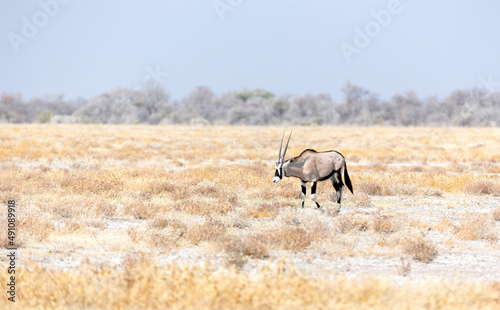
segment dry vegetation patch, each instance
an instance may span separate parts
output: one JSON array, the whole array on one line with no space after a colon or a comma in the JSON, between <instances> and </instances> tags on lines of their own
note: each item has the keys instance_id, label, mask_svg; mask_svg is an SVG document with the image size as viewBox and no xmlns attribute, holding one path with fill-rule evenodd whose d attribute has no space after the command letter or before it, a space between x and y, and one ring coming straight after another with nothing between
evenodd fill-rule
<instances>
[{"instance_id":1,"label":"dry vegetation patch","mask_svg":"<svg viewBox=\"0 0 500 310\"><path fill-rule=\"evenodd\" d=\"M480 180L473 180L466 184L465 188L465 192L470 194L479 195L487 195L492 194L498 196L500 196L500 184L497 179L497 183L492 180L482 179L478 179Z\"/></svg>"},{"instance_id":2,"label":"dry vegetation patch","mask_svg":"<svg viewBox=\"0 0 500 310\"><path fill-rule=\"evenodd\" d=\"M414 233L409 236L403 239L402 246L405 252L410 255L416 260L421 262L428 263L432 261L438 254L438 250L434 244L419 233Z\"/></svg>"},{"instance_id":3,"label":"dry vegetation patch","mask_svg":"<svg viewBox=\"0 0 500 310\"><path fill-rule=\"evenodd\" d=\"M495 242L498 240L498 231L494 219L488 214L479 214L470 212L465 214L458 224L454 228L455 232L460 239L467 240L479 240L483 239Z\"/></svg>"},{"instance_id":4,"label":"dry vegetation patch","mask_svg":"<svg viewBox=\"0 0 500 310\"><path fill-rule=\"evenodd\" d=\"M218 237L222 235L226 232L226 228L222 222L209 217L204 224L200 224L190 228L187 233L187 239L194 244L198 244L203 241L214 240Z\"/></svg>"},{"instance_id":5,"label":"dry vegetation patch","mask_svg":"<svg viewBox=\"0 0 500 310\"><path fill-rule=\"evenodd\" d=\"M325 208L322 213L311 204L309 187L305 209L300 208L300 182L287 178L273 185L274 162L282 128L268 127L111 126L1 125L0 197L4 200L15 199L19 206L18 226L20 247L27 250L38 248L41 263L52 261L50 268L36 266L20 275L23 286L19 293L28 308L224 308L228 309L321 308L459 308L463 306L495 308L498 304L498 283L445 283L438 281L424 285L407 282L396 284L387 279L395 275L383 274L382 279L355 280L370 267L341 269L342 260L363 261L368 256L390 258L397 254L430 264L444 245L458 243L450 255L477 248L487 253L498 240L499 207L492 203L499 193L500 154L497 129L437 128L408 128L302 127L295 131L287 155L294 156L307 147L322 150L336 149L345 155L356 195L345 190L341 212L337 214L334 192L329 182L319 184L317 198ZM131 248L164 255L163 260L173 258L172 253L185 252L176 258L177 265L159 264L142 252L131 252L120 267L101 268L106 262L72 266L64 272L50 254L39 248L46 247L70 260L77 255L84 262L97 248L115 259ZM315 259L326 262L324 267L333 278L322 278L319 271L312 276L300 275L289 265L272 261L276 254L303 259L306 272ZM199 257L224 268L216 269L209 264L200 268ZM202 255L190 258L190 251L201 251ZM432 238L421 234L432 228ZM479 201L470 205L457 199ZM6 224L6 214L0 214L0 220ZM405 263L401 263L401 274L405 275ZM3 229L0 240L7 240ZM0 278L7 274L0 269Z\"/></svg>"},{"instance_id":6,"label":"dry vegetation patch","mask_svg":"<svg viewBox=\"0 0 500 310\"><path fill-rule=\"evenodd\" d=\"M370 225L368 217L363 215L357 214L339 214L335 219L335 227L337 231L343 234L352 233L357 233L362 231L366 231L369 229Z\"/></svg>"},{"instance_id":7,"label":"dry vegetation patch","mask_svg":"<svg viewBox=\"0 0 500 310\"><path fill-rule=\"evenodd\" d=\"M255 235L246 235L242 236L240 235L224 236L216 242L225 254L226 265L233 266L240 268L244 266L249 258L263 259L268 257L268 253L267 238L261 234Z\"/></svg>"},{"instance_id":8,"label":"dry vegetation patch","mask_svg":"<svg viewBox=\"0 0 500 310\"><path fill-rule=\"evenodd\" d=\"M211 265L199 266L173 265L159 266L147 255L135 252L127 255L123 267L99 268L92 266L83 266L77 270L55 270L35 265L28 270L24 269L20 270L20 280L24 284L19 291L19 302L23 309L45 308L50 300L50 308L87 308L106 309L117 308L178 309L182 308L221 309L320 309L324 308L351 309L367 308L372 309L420 309L424 308L443 309L495 309L499 306L498 292L500 288L499 283L470 283L433 281L402 286L383 279L370 278L359 280L346 278L341 276L330 279L323 278L317 279L302 275L294 271L294 267L283 263L263 267L258 277L251 276L247 272L236 269L216 270ZM7 272L2 268L0 275L0 281L7 283ZM5 308L9 306L6 298L1 298L0 305Z\"/></svg>"}]
</instances>

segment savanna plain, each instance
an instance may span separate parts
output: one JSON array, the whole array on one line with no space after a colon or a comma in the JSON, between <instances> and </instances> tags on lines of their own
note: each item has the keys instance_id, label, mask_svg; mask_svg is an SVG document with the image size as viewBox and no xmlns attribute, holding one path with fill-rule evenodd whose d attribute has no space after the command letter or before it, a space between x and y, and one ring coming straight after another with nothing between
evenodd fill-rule
<instances>
[{"instance_id":1,"label":"savanna plain","mask_svg":"<svg viewBox=\"0 0 500 310\"><path fill-rule=\"evenodd\" d=\"M300 181L288 177L276 184L271 183L283 127L88 125L23 125L1 124L0 129L0 197L5 206L8 200L16 200L16 242L18 246L16 306L23 308L118 309L122 308L199 309L500 309L500 128L436 128L291 126L293 132L286 158L299 155L303 149L312 148L321 151L335 149L345 156L355 195L345 189L341 211L337 214L333 186L328 182L318 183L317 198L325 210L318 210L308 195L305 208L300 208ZM7 271L7 213L4 207L0 213L0 281L3 287L0 308L12 307L5 293L9 275Z\"/></svg>"}]
</instances>

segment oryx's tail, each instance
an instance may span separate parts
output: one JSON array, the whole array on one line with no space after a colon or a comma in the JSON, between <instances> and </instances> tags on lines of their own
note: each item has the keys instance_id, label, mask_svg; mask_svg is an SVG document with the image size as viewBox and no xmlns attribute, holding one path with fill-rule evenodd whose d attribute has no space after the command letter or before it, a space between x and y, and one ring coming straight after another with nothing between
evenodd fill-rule
<instances>
[{"instance_id":1,"label":"oryx's tail","mask_svg":"<svg viewBox=\"0 0 500 310\"><path fill-rule=\"evenodd\" d=\"M346 185L353 195L353 189L351 181L349 177L348 171L347 168L345 160L344 162L344 167L343 165L344 175L344 181Z\"/></svg>"}]
</instances>

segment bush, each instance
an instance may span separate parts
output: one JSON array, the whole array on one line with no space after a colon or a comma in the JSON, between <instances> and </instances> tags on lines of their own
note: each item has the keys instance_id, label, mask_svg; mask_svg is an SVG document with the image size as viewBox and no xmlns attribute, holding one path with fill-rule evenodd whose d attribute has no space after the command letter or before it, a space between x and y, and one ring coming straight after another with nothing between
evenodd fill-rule
<instances>
[{"instance_id":1,"label":"bush","mask_svg":"<svg viewBox=\"0 0 500 310\"><path fill-rule=\"evenodd\" d=\"M404 241L403 247L405 252L410 255L416 260L421 262L428 263L436 257L438 253L436 246L422 236L417 234L412 235L414 236L407 237Z\"/></svg>"},{"instance_id":2,"label":"bush","mask_svg":"<svg viewBox=\"0 0 500 310\"><path fill-rule=\"evenodd\" d=\"M467 240L482 240L480 239L496 240L498 239L496 225L492 218L486 214L467 213L464 217L455 228L455 232L460 239Z\"/></svg>"},{"instance_id":3,"label":"bush","mask_svg":"<svg viewBox=\"0 0 500 310\"><path fill-rule=\"evenodd\" d=\"M187 239L194 244L198 244L204 241L210 240L220 236L224 234L226 230L223 224L219 221L210 218L203 224L197 225L190 229L187 234Z\"/></svg>"},{"instance_id":4,"label":"bush","mask_svg":"<svg viewBox=\"0 0 500 310\"><path fill-rule=\"evenodd\" d=\"M487 195L489 194L500 195L500 185L490 180L473 180L468 183L465 188L465 192L469 194L479 195L483 195L483 194Z\"/></svg>"}]
</instances>

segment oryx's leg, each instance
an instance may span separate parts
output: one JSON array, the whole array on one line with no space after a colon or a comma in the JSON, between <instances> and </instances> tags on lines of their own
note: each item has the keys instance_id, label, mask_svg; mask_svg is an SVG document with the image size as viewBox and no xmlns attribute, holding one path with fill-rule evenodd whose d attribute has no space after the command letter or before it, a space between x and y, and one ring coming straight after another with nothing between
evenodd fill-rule
<instances>
[{"instance_id":1,"label":"oryx's leg","mask_svg":"<svg viewBox=\"0 0 500 310\"><path fill-rule=\"evenodd\" d=\"M315 203L318 208L321 208L320 204L317 202L315 194L316 192L316 188L317 182L312 182L311 189L311 198L313 199Z\"/></svg>"},{"instance_id":2,"label":"oryx's leg","mask_svg":"<svg viewBox=\"0 0 500 310\"><path fill-rule=\"evenodd\" d=\"M306 195L306 182L305 182L301 180L301 186L302 192L301 196L302 200L302 208L304 208L304 204Z\"/></svg>"},{"instance_id":3,"label":"oryx's leg","mask_svg":"<svg viewBox=\"0 0 500 310\"><path fill-rule=\"evenodd\" d=\"M342 193L343 191L344 186L340 173L334 173L331 180L332 182L332 184L336 192L338 207L337 213L338 212L340 212L341 206Z\"/></svg>"}]
</instances>

